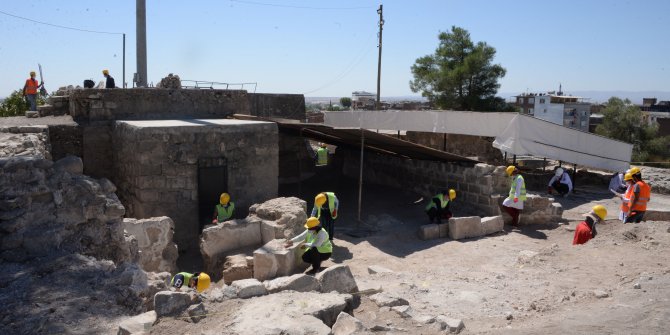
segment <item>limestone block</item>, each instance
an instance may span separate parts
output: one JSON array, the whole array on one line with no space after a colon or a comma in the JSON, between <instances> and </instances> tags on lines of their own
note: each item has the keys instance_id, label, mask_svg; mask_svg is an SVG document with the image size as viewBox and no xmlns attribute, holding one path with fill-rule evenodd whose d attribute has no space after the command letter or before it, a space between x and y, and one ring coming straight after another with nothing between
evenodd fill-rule
<instances>
[{"instance_id":1,"label":"limestone block","mask_svg":"<svg viewBox=\"0 0 670 335\"><path fill-rule=\"evenodd\" d=\"M448 223L442 223L437 225L439 229L439 237L442 238L447 238L448 236L449 231L449 227Z\"/></svg>"},{"instance_id":2,"label":"limestone block","mask_svg":"<svg viewBox=\"0 0 670 335\"><path fill-rule=\"evenodd\" d=\"M481 218L478 216L472 216L470 217L453 217L449 219L449 234L450 238L457 240L459 239L482 236L481 222Z\"/></svg>"},{"instance_id":3,"label":"limestone block","mask_svg":"<svg viewBox=\"0 0 670 335\"><path fill-rule=\"evenodd\" d=\"M36 111L26 111L25 113L25 117L28 118L37 118L39 117L39 113Z\"/></svg>"},{"instance_id":4,"label":"limestone block","mask_svg":"<svg viewBox=\"0 0 670 335\"><path fill-rule=\"evenodd\" d=\"M551 205L551 214L556 216L561 217L563 212L563 208L561 204L556 202L553 202Z\"/></svg>"},{"instance_id":5,"label":"limestone block","mask_svg":"<svg viewBox=\"0 0 670 335\"><path fill-rule=\"evenodd\" d=\"M269 221L274 221L282 229L276 232L275 238L286 238L294 236L305 230L303 226L307 218L307 205L305 201L294 197L281 197L269 200L255 207L255 214L261 219Z\"/></svg>"},{"instance_id":6,"label":"limestone block","mask_svg":"<svg viewBox=\"0 0 670 335\"><path fill-rule=\"evenodd\" d=\"M379 307L392 307L405 305L409 305L409 302L403 298L391 295L387 293L379 293L369 296L370 300L374 302Z\"/></svg>"},{"instance_id":7,"label":"limestone block","mask_svg":"<svg viewBox=\"0 0 670 335\"><path fill-rule=\"evenodd\" d=\"M154 305L155 311L158 317L166 316L177 315L186 310L191 303L191 299L190 295L186 292L161 291L157 293L154 297Z\"/></svg>"},{"instance_id":8,"label":"limestone block","mask_svg":"<svg viewBox=\"0 0 670 335\"><path fill-rule=\"evenodd\" d=\"M440 315L436 317L436 323L440 325L442 330L445 330L451 333L458 333L465 327L463 322L459 319L449 318L445 316L441 315Z\"/></svg>"},{"instance_id":9,"label":"limestone block","mask_svg":"<svg viewBox=\"0 0 670 335\"><path fill-rule=\"evenodd\" d=\"M504 222L502 216L498 216L494 216L481 218L481 226L482 234L487 235L495 233L504 230Z\"/></svg>"},{"instance_id":10,"label":"limestone block","mask_svg":"<svg viewBox=\"0 0 670 335\"><path fill-rule=\"evenodd\" d=\"M187 312L193 322L196 323L200 321L206 317L206 315L207 311L203 303L200 303L195 305L191 305L187 310Z\"/></svg>"},{"instance_id":11,"label":"limestone block","mask_svg":"<svg viewBox=\"0 0 670 335\"><path fill-rule=\"evenodd\" d=\"M377 265L370 265L372 266L368 266L368 272L369 274L386 273L393 273L393 271L384 267Z\"/></svg>"},{"instance_id":12,"label":"limestone block","mask_svg":"<svg viewBox=\"0 0 670 335\"><path fill-rule=\"evenodd\" d=\"M288 277L279 277L271 280L265 281L263 283L269 293L274 293L289 290L300 292L320 291L320 285L318 281L315 277L304 274L296 274Z\"/></svg>"},{"instance_id":13,"label":"limestone block","mask_svg":"<svg viewBox=\"0 0 670 335\"><path fill-rule=\"evenodd\" d=\"M238 298L244 299L269 294L265 287L261 282L256 279L251 279L245 279L236 281L231 284L231 286L236 292Z\"/></svg>"},{"instance_id":14,"label":"limestone block","mask_svg":"<svg viewBox=\"0 0 670 335\"><path fill-rule=\"evenodd\" d=\"M225 257L224 269L223 270L223 279L225 284L228 285L237 280L253 278L253 260L250 267L245 254L238 254Z\"/></svg>"},{"instance_id":15,"label":"limestone block","mask_svg":"<svg viewBox=\"0 0 670 335\"><path fill-rule=\"evenodd\" d=\"M297 243L288 248L284 247L285 240L276 239L269 242L262 247L254 251L253 272L254 278L261 280L267 280L279 276L286 276L306 267L301 260L302 251Z\"/></svg>"},{"instance_id":16,"label":"limestone block","mask_svg":"<svg viewBox=\"0 0 670 335\"><path fill-rule=\"evenodd\" d=\"M478 177L480 177L493 173L496 168L495 166L483 163L477 163L475 166L475 171Z\"/></svg>"},{"instance_id":17,"label":"limestone block","mask_svg":"<svg viewBox=\"0 0 670 335\"><path fill-rule=\"evenodd\" d=\"M150 311L132 317L121 322L118 330L117 335L129 335L136 334L144 332L148 333L153 325L157 319L157 313L154 311Z\"/></svg>"},{"instance_id":18,"label":"limestone block","mask_svg":"<svg viewBox=\"0 0 670 335\"><path fill-rule=\"evenodd\" d=\"M54 169L58 170L62 170L75 175L79 175L83 174L83 163L82 159L76 156L69 155L59 160L54 163Z\"/></svg>"},{"instance_id":19,"label":"limestone block","mask_svg":"<svg viewBox=\"0 0 670 335\"><path fill-rule=\"evenodd\" d=\"M148 272L161 272L165 271L173 273L177 271L176 262L178 256L177 245L173 242L174 222L168 217L164 216L138 220L134 219L124 219L123 222L125 230L137 239L140 252L140 264L143 269Z\"/></svg>"},{"instance_id":20,"label":"limestone block","mask_svg":"<svg viewBox=\"0 0 670 335\"><path fill-rule=\"evenodd\" d=\"M351 335L358 334L366 330L366 329L362 322L354 317L344 312L340 312L331 330L333 335Z\"/></svg>"},{"instance_id":21,"label":"limestone block","mask_svg":"<svg viewBox=\"0 0 670 335\"><path fill-rule=\"evenodd\" d=\"M283 232L284 232L283 226L279 225L276 221L272 221L262 220L261 223L261 233L262 243L265 244L275 239L280 239L285 238L290 236L284 236Z\"/></svg>"},{"instance_id":22,"label":"limestone block","mask_svg":"<svg viewBox=\"0 0 670 335\"><path fill-rule=\"evenodd\" d=\"M428 225L423 225L419 227L419 231L418 234L419 238L423 240L427 240L436 239L440 237L440 229L438 225L434 224L426 224Z\"/></svg>"},{"instance_id":23,"label":"limestone block","mask_svg":"<svg viewBox=\"0 0 670 335\"><path fill-rule=\"evenodd\" d=\"M348 266L339 264L339 265L332 266L321 272L315 276L321 285L321 292L327 293L328 292L335 291L341 293L350 293L358 291L358 287L354 278Z\"/></svg>"},{"instance_id":24,"label":"limestone block","mask_svg":"<svg viewBox=\"0 0 670 335\"><path fill-rule=\"evenodd\" d=\"M206 271L220 273L222 269L217 269L215 265L224 263L221 259L225 256L225 253L236 249L261 245L261 233L260 224L261 220L252 216L245 219L227 221L221 224L213 225L206 227L202 232L200 243L200 250L204 260L204 264Z\"/></svg>"},{"instance_id":25,"label":"limestone block","mask_svg":"<svg viewBox=\"0 0 670 335\"><path fill-rule=\"evenodd\" d=\"M414 312L412 308L408 305L399 305L401 306L397 306L391 307L391 310L395 311L397 313L403 318L408 318L413 316Z\"/></svg>"}]
</instances>

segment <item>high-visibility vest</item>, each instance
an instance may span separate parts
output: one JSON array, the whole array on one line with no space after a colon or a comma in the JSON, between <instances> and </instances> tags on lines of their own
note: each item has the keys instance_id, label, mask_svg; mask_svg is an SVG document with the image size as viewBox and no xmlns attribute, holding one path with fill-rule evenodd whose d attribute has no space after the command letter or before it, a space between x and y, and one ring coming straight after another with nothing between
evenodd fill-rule
<instances>
[{"instance_id":1,"label":"high-visibility vest","mask_svg":"<svg viewBox=\"0 0 670 335\"><path fill-rule=\"evenodd\" d=\"M621 208L620 206L622 212L626 213L629 211L630 207L630 199L629 197L632 191L633 186L631 185L630 187L629 185L624 193L624 198L623 196L622 201Z\"/></svg>"},{"instance_id":2,"label":"high-visibility vest","mask_svg":"<svg viewBox=\"0 0 670 335\"><path fill-rule=\"evenodd\" d=\"M38 86L39 86L37 80L32 78L26 80L25 89L24 87L25 92L24 93L29 95L33 95L37 94Z\"/></svg>"},{"instance_id":3,"label":"high-visibility vest","mask_svg":"<svg viewBox=\"0 0 670 335\"><path fill-rule=\"evenodd\" d=\"M227 206L221 205L223 204L218 204L216 205L217 213L217 220L218 222L222 222L231 218L233 214L234 208L235 207L233 202L229 202Z\"/></svg>"},{"instance_id":4,"label":"high-visibility vest","mask_svg":"<svg viewBox=\"0 0 670 335\"><path fill-rule=\"evenodd\" d=\"M322 228L319 230L322 231L326 234L326 238L322 245L316 247L318 252L321 253L332 253L332 243L331 243L329 238L328 237L328 233ZM311 230L307 232L306 239L306 243L313 243L316 241L318 233Z\"/></svg>"},{"instance_id":5,"label":"high-visibility vest","mask_svg":"<svg viewBox=\"0 0 670 335\"><path fill-rule=\"evenodd\" d=\"M188 286L191 278L193 277L193 274L191 273L185 272L181 272L177 274L178 275L182 275L184 278L184 282L179 285L180 286L184 285ZM170 286L174 286L175 283L174 282L176 275L172 277L170 284Z\"/></svg>"},{"instance_id":6,"label":"high-visibility vest","mask_svg":"<svg viewBox=\"0 0 670 335\"><path fill-rule=\"evenodd\" d=\"M635 184L639 186L640 191L637 198L635 203L631 209L633 211L639 211L641 212L646 211L647 204L650 199L651 187L643 181L639 181ZM627 191L627 196L630 200L632 204L634 193L634 185L629 188L630 195Z\"/></svg>"},{"instance_id":7,"label":"high-visibility vest","mask_svg":"<svg viewBox=\"0 0 670 335\"><path fill-rule=\"evenodd\" d=\"M431 199L425 208L426 212L432 208L436 207L434 202L433 199L437 198L440 202L441 206L440 204L441 209L447 208L446 207L449 202L448 198L446 198L444 194L440 193L431 198Z\"/></svg>"},{"instance_id":8,"label":"high-visibility vest","mask_svg":"<svg viewBox=\"0 0 670 335\"><path fill-rule=\"evenodd\" d=\"M317 165L327 165L328 163L328 150L325 148L322 147L317 150Z\"/></svg>"},{"instance_id":9,"label":"high-visibility vest","mask_svg":"<svg viewBox=\"0 0 670 335\"><path fill-rule=\"evenodd\" d=\"M525 201L526 199L526 191L525 182L522 176L520 175L516 175L516 176L512 178L511 189L510 187L509 196L510 199L514 199L516 195L516 191L517 179L520 178L521 180L521 188L519 198L519 200Z\"/></svg>"},{"instance_id":10,"label":"high-visibility vest","mask_svg":"<svg viewBox=\"0 0 670 335\"><path fill-rule=\"evenodd\" d=\"M331 215L333 219L337 219L337 211L334 216L332 213L335 208L335 200L337 199L334 193L332 192L323 192L326 194L328 201L328 207ZM317 219L320 219L321 211L321 206L317 207Z\"/></svg>"}]
</instances>

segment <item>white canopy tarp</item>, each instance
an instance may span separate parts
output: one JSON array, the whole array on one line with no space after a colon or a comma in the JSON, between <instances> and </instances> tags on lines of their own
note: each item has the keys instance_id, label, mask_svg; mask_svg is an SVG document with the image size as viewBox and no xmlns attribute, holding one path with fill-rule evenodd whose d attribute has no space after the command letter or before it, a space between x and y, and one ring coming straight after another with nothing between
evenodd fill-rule
<instances>
[{"instance_id":1,"label":"white canopy tarp","mask_svg":"<svg viewBox=\"0 0 670 335\"><path fill-rule=\"evenodd\" d=\"M574 129L560 126L540 119L522 115L516 115L503 132L496 137L492 145L502 151L518 155L530 155L544 157L590 167L614 171L622 171L629 168L633 145Z\"/></svg>"},{"instance_id":2,"label":"white canopy tarp","mask_svg":"<svg viewBox=\"0 0 670 335\"><path fill-rule=\"evenodd\" d=\"M622 171L628 169L633 146L627 143L621 142L528 116L512 113L446 111L356 111L352 112L325 112L325 124L337 128L360 128L398 131L402 130L495 137L494 147L514 155L534 155L590 167L614 171Z\"/></svg>"}]
</instances>

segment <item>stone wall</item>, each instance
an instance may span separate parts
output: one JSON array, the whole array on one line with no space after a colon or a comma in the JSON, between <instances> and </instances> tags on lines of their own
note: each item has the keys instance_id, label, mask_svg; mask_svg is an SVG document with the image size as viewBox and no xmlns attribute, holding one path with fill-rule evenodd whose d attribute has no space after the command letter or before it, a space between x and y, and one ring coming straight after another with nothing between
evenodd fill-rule
<instances>
[{"instance_id":1,"label":"stone wall","mask_svg":"<svg viewBox=\"0 0 670 335\"><path fill-rule=\"evenodd\" d=\"M153 218L139 220L132 218L127 218L123 220L124 230L129 234L134 236L138 244L139 258L138 263L143 270L149 272L162 272L177 273L176 261L178 256L177 246L173 243L174 223L169 217L157 217Z\"/></svg>"},{"instance_id":2,"label":"stone wall","mask_svg":"<svg viewBox=\"0 0 670 335\"><path fill-rule=\"evenodd\" d=\"M39 158L51 159L51 148L49 138L49 129L45 126L15 126L11 127L0 127L0 157L25 156L33 156Z\"/></svg>"},{"instance_id":3,"label":"stone wall","mask_svg":"<svg viewBox=\"0 0 670 335\"><path fill-rule=\"evenodd\" d=\"M429 132L425 132L407 131L406 138L409 141L436 149L467 157L475 157L479 160L490 164L503 165L503 157L500 151L492 146L494 139L493 137L488 137L468 135L452 134L441 134ZM446 150L444 145L445 140L446 135Z\"/></svg>"},{"instance_id":4,"label":"stone wall","mask_svg":"<svg viewBox=\"0 0 670 335\"><path fill-rule=\"evenodd\" d=\"M298 120L302 121L306 119L306 111L304 95L300 94L275 94L253 93L247 94L249 102L249 110L246 114L262 117L274 117L288 119Z\"/></svg>"},{"instance_id":5,"label":"stone wall","mask_svg":"<svg viewBox=\"0 0 670 335\"><path fill-rule=\"evenodd\" d=\"M197 246L200 226L205 223L199 222L198 175L199 162L203 159L220 160L227 163L227 191L236 205L236 217L243 217L251 205L277 196L278 136L276 123L230 120L187 120L182 121L117 121L113 136L115 171L118 180L119 196L127 207L129 216L139 218L167 216L175 221L175 241L181 250Z\"/></svg>"},{"instance_id":6,"label":"stone wall","mask_svg":"<svg viewBox=\"0 0 670 335\"><path fill-rule=\"evenodd\" d=\"M309 146L309 142L306 138L284 133L280 133L279 138L279 184L290 183L294 183L312 176L315 174L315 151Z\"/></svg>"},{"instance_id":7,"label":"stone wall","mask_svg":"<svg viewBox=\"0 0 670 335\"><path fill-rule=\"evenodd\" d=\"M83 128L77 125L49 125L49 138L51 145L51 154L54 161L70 155L81 157L83 157Z\"/></svg>"}]
</instances>

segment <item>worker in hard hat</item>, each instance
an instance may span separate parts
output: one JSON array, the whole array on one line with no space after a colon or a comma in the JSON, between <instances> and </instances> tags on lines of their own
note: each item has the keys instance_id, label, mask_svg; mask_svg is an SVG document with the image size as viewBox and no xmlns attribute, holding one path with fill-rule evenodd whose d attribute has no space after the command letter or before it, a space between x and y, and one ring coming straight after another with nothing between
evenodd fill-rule
<instances>
[{"instance_id":1,"label":"worker in hard hat","mask_svg":"<svg viewBox=\"0 0 670 335\"><path fill-rule=\"evenodd\" d=\"M425 208L427 214L431 223L436 222L434 223L440 224L442 219L447 220L452 217L452 213L450 210L451 201L453 201L456 197L456 192L453 188L449 190L444 190L440 192L433 196Z\"/></svg>"},{"instance_id":2,"label":"worker in hard hat","mask_svg":"<svg viewBox=\"0 0 670 335\"><path fill-rule=\"evenodd\" d=\"M641 171L639 167L633 167L626 172L630 173L633 179L633 185L627 191L625 196L630 200L630 205L624 223L629 223L633 222L638 223L642 220L646 211L647 204L650 200L651 186L642 180Z\"/></svg>"},{"instance_id":3,"label":"worker in hard hat","mask_svg":"<svg viewBox=\"0 0 670 335\"><path fill-rule=\"evenodd\" d=\"M317 148L316 157L317 161L316 165L319 166L324 166L328 165L328 158L329 152L326 143L320 143L320 146L318 150Z\"/></svg>"},{"instance_id":4,"label":"worker in hard hat","mask_svg":"<svg viewBox=\"0 0 670 335\"><path fill-rule=\"evenodd\" d=\"M526 190L524 178L520 174L518 168L512 165L511 165L506 168L506 174L510 177L511 185L508 196L502 203L503 208L512 218L511 226L519 227L519 219L520 213L523 209L526 198Z\"/></svg>"},{"instance_id":5,"label":"worker in hard hat","mask_svg":"<svg viewBox=\"0 0 670 335\"><path fill-rule=\"evenodd\" d=\"M116 88L114 78L110 75L108 70L106 69L105 68L102 72L104 77L106 78L106 83L105 88L109 89L110 88Z\"/></svg>"},{"instance_id":6,"label":"worker in hard hat","mask_svg":"<svg viewBox=\"0 0 670 335\"><path fill-rule=\"evenodd\" d=\"M589 213L585 214L585 220L578 224L575 230L573 241L573 245L583 244L593 238L597 235L596 227L596 223L604 221L607 214L606 208L602 205L595 205Z\"/></svg>"},{"instance_id":7,"label":"worker in hard hat","mask_svg":"<svg viewBox=\"0 0 670 335\"><path fill-rule=\"evenodd\" d=\"M626 190L622 193L615 193L621 199L622 203L620 207L621 210L619 214L619 219L625 224L630 207L630 200L628 190L633 187L633 183L634 184L632 175L629 173L625 173L623 179L626 184Z\"/></svg>"},{"instance_id":8,"label":"worker in hard hat","mask_svg":"<svg viewBox=\"0 0 670 335\"><path fill-rule=\"evenodd\" d=\"M321 223L328 233L330 241L332 241L334 237L334 224L338 214L339 202L337 196L332 192L320 192L315 198L315 204L311 213L311 217L316 217Z\"/></svg>"},{"instance_id":9,"label":"worker in hard hat","mask_svg":"<svg viewBox=\"0 0 670 335\"><path fill-rule=\"evenodd\" d=\"M201 272L197 272L192 274L187 272L180 272L171 279L170 286L175 287L179 292L184 283L187 283L187 286L191 288L195 288L198 292L202 292L207 289L210 285L211 280L208 274Z\"/></svg>"},{"instance_id":10,"label":"worker in hard hat","mask_svg":"<svg viewBox=\"0 0 670 335\"><path fill-rule=\"evenodd\" d=\"M214 224L221 223L227 220L231 219L234 214L235 207L234 203L230 201L230 195L227 193L221 193L219 204L215 205L214 216L212 222Z\"/></svg>"},{"instance_id":11,"label":"worker in hard hat","mask_svg":"<svg viewBox=\"0 0 670 335\"><path fill-rule=\"evenodd\" d=\"M559 167L555 169L554 177L553 175L548 184L548 189L547 191L550 195L552 192L552 188L561 196L566 197L571 192L573 187L571 179L568 173L563 168Z\"/></svg>"},{"instance_id":12,"label":"worker in hard hat","mask_svg":"<svg viewBox=\"0 0 670 335\"><path fill-rule=\"evenodd\" d=\"M314 274L320 271L322 262L330 258L332 254L332 244L326 231L322 226L320 222L317 218L312 216L313 217L308 218L304 226L306 229L302 233L286 242L284 246L287 248L292 246L294 242L304 241L301 247L304 251L302 258L303 261L312 265L312 269L307 274Z\"/></svg>"},{"instance_id":13,"label":"worker in hard hat","mask_svg":"<svg viewBox=\"0 0 670 335\"><path fill-rule=\"evenodd\" d=\"M38 83L39 82L35 79L36 75L35 71L30 71L30 78L26 80L25 84L23 88L23 95L29 104L29 111L37 111L37 97L38 91L44 84L44 82Z\"/></svg>"}]
</instances>

